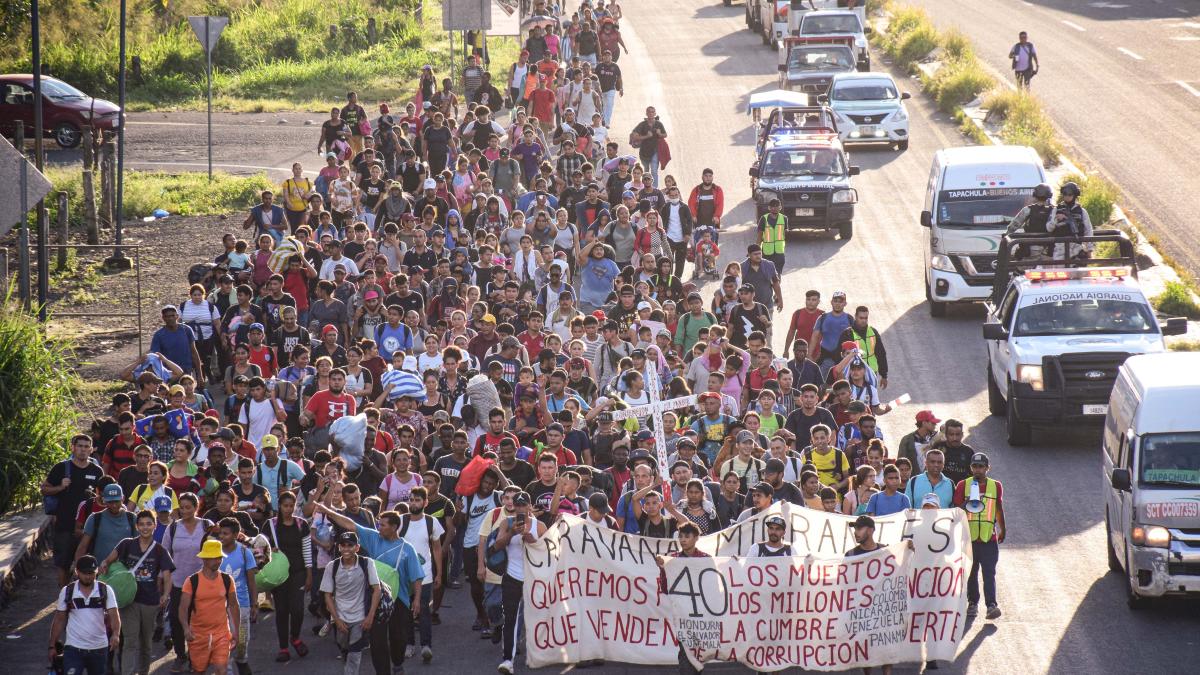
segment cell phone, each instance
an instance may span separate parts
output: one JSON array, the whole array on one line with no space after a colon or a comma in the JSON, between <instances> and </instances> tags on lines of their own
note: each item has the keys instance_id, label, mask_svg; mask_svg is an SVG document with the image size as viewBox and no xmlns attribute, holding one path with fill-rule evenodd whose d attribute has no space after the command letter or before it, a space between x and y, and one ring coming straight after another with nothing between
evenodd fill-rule
<instances>
[{"instance_id":1,"label":"cell phone","mask_svg":"<svg viewBox=\"0 0 1200 675\"><path fill-rule=\"evenodd\" d=\"M515 517L514 522L514 527L520 527L524 526L526 520L526 516L524 514L520 514Z\"/></svg>"}]
</instances>

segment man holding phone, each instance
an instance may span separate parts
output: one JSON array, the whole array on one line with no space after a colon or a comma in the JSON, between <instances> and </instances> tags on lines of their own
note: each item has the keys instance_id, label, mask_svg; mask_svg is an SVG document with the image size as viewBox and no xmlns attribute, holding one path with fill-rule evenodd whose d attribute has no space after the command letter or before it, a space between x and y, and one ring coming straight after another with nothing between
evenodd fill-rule
<instances>
[{"instance_id":1,"label":"man holding phone","mask_svg":"<svg viewBox=\"0 0 1200 675\"><path fill-rule=\"evenodd\" d=\"M530 494L520 491L513 498L514 517L502 522L496 539L491 546L493 551L505 550L507 554L507 568L501 582L504 620L503 633L503 656L498 668L499 672L511 675L514 667L516 626L523 594L524 555L523 548L526 543L534 543L545 531L545 526L530 514Z\"/></svg>"}]
</instances>

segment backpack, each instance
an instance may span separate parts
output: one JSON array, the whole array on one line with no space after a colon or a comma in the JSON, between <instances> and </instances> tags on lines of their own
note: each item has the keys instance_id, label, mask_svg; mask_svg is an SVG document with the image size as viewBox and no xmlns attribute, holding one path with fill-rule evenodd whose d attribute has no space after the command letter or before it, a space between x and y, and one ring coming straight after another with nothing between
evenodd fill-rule
<instances>
[{"instance_id":1,"label":"backpack","mask_svg":"<svg viewBox=\"0 0 1200 675\"><path fill-rule=\"evenodd\" d=\"M111 637L112 629L109 623L107 611L108 584L102 582L97 579L94 583L98 586L98 595L86 601L80 600L81 606L76 607L74 595L78 585L78 580L72 582L65 587L65 613L69 621L69 615L72 609L95 609L94 603L99 602L99 609L103 610L106 634Z\"/></svg>"},{"instance_id":2,"label":"backpack","mask_svg":"<svg viewBox=\"0 0 1200 675\"><path fill-rule=\"evenodd\" d=\"M276 471L277 475L277 489L276 496L281 491L287 489L285 482L287 477L286 464L287 460L281 458L279 466ZM263 482L263 472L261 461L256 468L256 484L266 487Z\"/></svg>"},{"instance_id":3,"label":"backpack","mask_svg":"<svg viewBox=\"0 0 1200 675\"><path fill-rule=\"evenodd\" d=\"M191 328L194 334L194 338L198 341L202 340L203 333L202 332L201 323L196 321L189 321L182 324ZM213 305L207 298L204 301L207 312L207 316L211 317ZM179 316L182 318L185 304L190 301L185 301L178 304L177 308ZM211 325L211 318L204 323L210 324L210 330L212 330ZM211 291L211 288L206 289Z\"/></svg>"},{"instance_id":4,"label":"backpack","mask_svg":"<svg viewBox=\"0 0 1200 675\"><path fill-rule=\"evenodd\" d=\"M433 533L434 529L433 524L434 518L424 513L424 520L426 525L428 541L432 544L433 540ZM404 517L402 525L398 532L398 537L403 539L412 520Z\"/></svg>"},{"instance_id":5,"label":"backpack","mask_svg":"<svg viewBox=\"0 0 1200 675\"><path fill-rule=\"evenodd\" d=\"M94 521L95 524L90 533L91 538L87 552L90 554L93 553L100 524L100 519L97 517ZM135 514L127 510L124 511L130 530L130 537L137 537L136 524L136 518ZM101 515L104 512L95 512L97 516Z\"/></svg>"},{"instance_id":6,"label":"backpack","mask_svg":"<svg viewBox=\"0 0 1200 675\"><path fill-rule=\"evenodd\" d=\"M381 597L374 616L374 624L383 625L388 622L395 608L395 602L388 585L380 581ZM370 587L367 557L358 556L358 563L363 575L364 583L367 588L364 591L364 603L369 603L370 593ZM337 573L340 568L341 558L337 557L331 562L331 570L333 577L332 590L330 594L331 598L335 597L337 588L336 577Z\"/></svg>"},{"instance_id":7,"label":"backpack","mask_svg":"<svg viewBox=\"0 0 1200 675\"><path fill-rule=\"evenodd\" d=\"M56 515L60 502L59 494L53 495L44 495L42 499L43 503L43 513L46 515ZM71 470L73 463L71 460L64 460L65 468L66 478L71 480Z\"/></svg>"},{"instance_id":8,"label":"backpack","mask_svg":"<svg viewBox=\"0 0 1200 675\"><path fill-rule=\"evenodd\" d=\"M833 468L830 472L839 479L845 478L845 475L841 468L844 460L849 464L845 454L841 449L834 448L835 456ZM804 458L806 463L813 464L813 451L811 447L804 449Z\"/></svg>"},{"instance_id":9,"label":"backpack","mask_svg":"<svg viewBox=\"0 0 1200 675\"><path fill-rule=\"evenodd\" d=\"M508 565L508 557L506 549L493 550L493 547L498 538L499 528L493 528L486 541L485 560L486 568L493 573L503 577L506 574ZM506 526L511 528L515 520L514 516L506 518Z\"/></svg>"},{"instance_id":10,"label":"backpack","mask_svg":"<svg viewBox=\"0 0 1200 675\"><path fill-rule=\"evenodd\" d=\"M187 582L189 586L193 600L189 606L188 613L189 620L195 608L196 604L194 600L197 592L200 572L196 572L188 577ZM234 582L231 576L224 572L218 572L224 586L225 592L226 598L233 587Z\"/></svg>"}]
</instances>

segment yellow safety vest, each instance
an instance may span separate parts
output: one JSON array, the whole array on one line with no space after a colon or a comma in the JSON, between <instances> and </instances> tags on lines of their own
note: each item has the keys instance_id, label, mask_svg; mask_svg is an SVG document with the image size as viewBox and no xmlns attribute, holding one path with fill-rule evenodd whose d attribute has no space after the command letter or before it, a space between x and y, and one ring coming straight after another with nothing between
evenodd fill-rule
<instances>
[{"instance_id":1,"label":"yellow safety vest","mask_svg":"<svg viewBox=\"0 0 1200 675\"><path fill-rule=\"evenodd\" d=\"M877 331L873 327L868 326L866 337L859 337L857 333L851 330L851 334L855 336L854 339L861 353L861 357L874 372L878 373L878 363L875 348L878 335Z\"/></svg>"},{"instance_id":2,"label":"yellow safety vest","mask_svg":"<svg viewBox=\"0 0 1200 675\"><path fill-rule=\"evenodd\" d=\"M770 218L772 214L766 213L763 217L762 224L764 224L763 231L763 236L761 246L763 255L768 256L777 254L784 255L785 237L785 225L786 219L782 213L776 215L777 221L774 225L771 225Z\"/></svg>"},{"instance_id":3,"label":"yellow safety vest","mask_svg":"<svg viewBox=\"0 0 1200 675\"><path fill-rule=\"evenodd\" d=\"M983 511L976 513L966 512L972 541L982 542L986 543L992 540L996 522L997 484L995 480L985 478L984 489L981 490L980 498L984 505ZM974 477L968 477L964 482L964 501L970 499L971 488L974 483Z\"/></svg>"}]
</instances>

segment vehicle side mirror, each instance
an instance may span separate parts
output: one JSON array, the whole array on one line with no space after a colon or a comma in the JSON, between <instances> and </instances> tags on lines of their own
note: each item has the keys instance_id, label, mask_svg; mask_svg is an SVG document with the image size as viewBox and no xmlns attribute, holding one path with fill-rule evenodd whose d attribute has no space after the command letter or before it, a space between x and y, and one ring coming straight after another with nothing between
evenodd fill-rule
<instances>
[{"instance_id":1,"label":"vehicle side mirror","mask_svg":"<svg viewBox=\"0 0 1200 675\"><path fill-rule=\"evenodd\" d=\"M757 166L752 166L749 170L750 177L754 178L758 178L760 174L759 170Z\"/></svg>"},{"instance_id":2,"label":"vehicle side mirror","mask_svg":"<svg viewBox=\"0 0 1200 675\"><path fill-rule=\"evenodd\" d=\"M1162 326L1162 334L1166 336L1183 335L1187 333L1188 325L1187 319L1183 317L1173 317L1167 319Z\"/></svg>"},{"instance_id":3,"label":"vehicle side mirror","mask_svg":"<svg viewBox=\"0 0 1200 675\"><path fill-rule=\"evenodd\" d=\"M860 174L861 170L859 166L850 166L848 173L851 176L856 176Z\"/></svg>"},{"instance_id":4,"label":"vehicle side mirror","mask_svg":"<svg viewBox=\"0 0 1200 675\"><path fill-rule=\"evenodd\" d=\"M1113 468L1111 475L1111 484L1114 489L1126 492L1131 491L1131 476L1129 470L1124 468Z\"/></svg>"},{"instance_id":5,"label":"vehicle side mirror","mask_svg":"<svg viewBox=\"0 0 1200 675\"><path fill-rule=\"evenodd\" d=\"M984 339L989 340L1006 340L1008 337L1008 331L1002 324L995 322L983 323L982 330Z\"/></svg>"},{"instance_id":6,"label":"vehicle side mirror","mask_svg":"<svg viewBox=\"0 0 1200 675\"><path fill-rule=\"evenodd\" d=\"M818 102L822 104L826 104L829 102L829 98L828 94L819 94L817 97Z\"/></svg>"},{"instance_id":7,"label":"vehicle side mirror","mask_svg":"<svg viewBox=\"0 0 1200 675\"><path fill-rule=\"evenodd\" d=\"M906 100L911 99L911 94L907 92L903 92L901 95L901 100Z\"/></svg>"},{"instance_id":8,"label":"vehicle side mirror","mask_svg":"<svg viewBox=\"0 0 1200 675\"><path fill-rule=\"evenodd\" d=\"M931 212L927 210L923 210L920 214L920 224L924 227L932 227L932 216Z\"/></svg>"}]
</instances>

